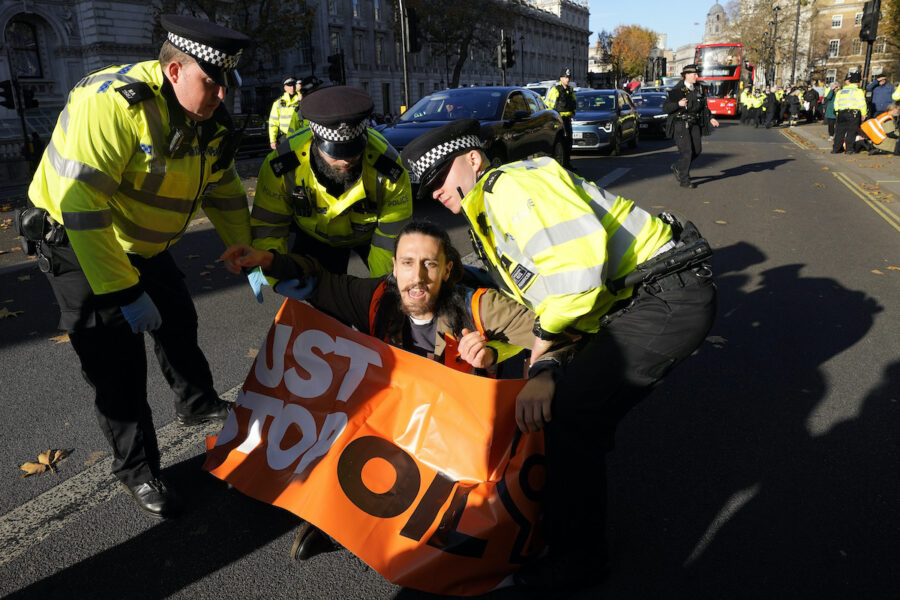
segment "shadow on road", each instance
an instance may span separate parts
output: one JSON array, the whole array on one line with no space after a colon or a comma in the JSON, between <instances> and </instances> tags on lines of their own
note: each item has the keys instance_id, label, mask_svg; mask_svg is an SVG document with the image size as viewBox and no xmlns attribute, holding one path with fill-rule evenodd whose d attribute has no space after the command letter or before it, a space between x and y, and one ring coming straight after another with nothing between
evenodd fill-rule
<instances>
[{"instance_id":1,"label":"shadow on road","mask_svg":"<svg viewBox=\"0 0 900 600\"><path fill-rule=\"evenodd\" d=\"M774 171L778 168L786 164L794 161L794 159L778 159L775 160L746 164L731 168L721 171L719 175L692 177L693 182L699 185L710 183L714 181L736 177L750 173L758 173L766 171ZM709 160L704 160L704 155L702 155L698 161L698 167L704 167L709 164Z\"/></svg>"}]
</instances>

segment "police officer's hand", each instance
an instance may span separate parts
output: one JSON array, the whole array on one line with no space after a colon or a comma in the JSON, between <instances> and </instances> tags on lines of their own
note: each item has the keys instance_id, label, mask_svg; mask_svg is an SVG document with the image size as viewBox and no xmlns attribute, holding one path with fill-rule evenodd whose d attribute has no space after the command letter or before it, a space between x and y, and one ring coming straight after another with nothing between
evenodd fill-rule
<instances>
[{"instance_id":1,"label":"police officer's hand","mask_svg":"<svg viewBox=\"0 0 900 600\"><path fill-rule=\"evenodd\" d=\"M270 142L270 148L273 150L275 150L277 146L277 144L276 142L272 142L271 144Z\"/></svg>"},{"instance_id":2,"label":"police officer's hand","mask_svg":"<svg viewBox=\"0 0 900 600\"><path fill-rule=\"evenodd\" d=\"M518 428L524 433L536 432L540 430L551 421L551 405L555 387L555 383L551 371L546 370L529 379L518 395L516 400L515 415Z\"/></svg>"},{"instance_id":3,"label":"police officer's hand","mask_svg":"<svg viewBox=\"0 0 900 600\"><path fill-rule=\"evenodd\" d=\"M458 345L458 351L461 359L476 368L486 369L493 365L496 361L496 356L493 350L487 346L487 340L479 331L473 331L463 328L461 332L462 335Z\"/></svg>"},{"instance_id":4,"label":"police officer's hand","mask_svg":"<svg viewBox=\"0 0 900 600\"><path fill-rule=\"evenodd\" d=\"M682 107L686 107L688 102L687 98L683 98L679 100L678 105Z\"/></svg>"},{"instance_id":5,"label":"police officer's hand","mask_svg":"<svg viewBox=\"0 0 900 600\"><path fill-rule=\"evenodd\" d=\"M220 257L229 271L234 274L240 274L243 268L250 268L260 266L264 269L268 269L271 265L274 256L272 252L255 249L243 243L237 243L226 249Z\"/></svg>"},{"instance_id":6,"label":"police officer's hand","mask_svg":"<svg viewBox=\"0 0 900 600\"><path fill-rule=\"evenodd\" d=\"M133 333L141 333L158 329L162 323L162 319L157 307L148 294L145 291L137 300L127 305L120 307L123 315L131 327Z\"/></svg>"},{"instance_id":7,"label":"police officer's hand","mask_svg":"<svg viewBox=\"0 0 900 600\"><path fill-rule=\"evenodd\" d=\"M719 127L719 123L715 118L711 118L710 120L710 124L714 127Z\"/></svg>"}]
</instances>

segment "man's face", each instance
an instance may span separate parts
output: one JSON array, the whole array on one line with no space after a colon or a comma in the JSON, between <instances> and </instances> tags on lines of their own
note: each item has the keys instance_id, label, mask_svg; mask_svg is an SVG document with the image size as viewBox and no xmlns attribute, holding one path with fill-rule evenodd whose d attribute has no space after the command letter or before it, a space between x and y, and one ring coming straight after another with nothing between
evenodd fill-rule
<instances>
[{"instance_id":1,"label":"man's face","mask_svg":"<svg viewBox=\"0 0 900 600\"><path fill-rule=\"evenodd\" d=\"M395 255L393 259L393 272L401 297L402 310L405 314L418 319L429 319L433 317L442 284L449 278L453 263L448 262L438 239L421 233L408 233L399 238Z\"/></svg>"},{"instance_id":2,"label":"man's face","mask_svg":"<svg viewBox=\"0 0 900 600\"><path fill-rule=\"evenodd\" d=\"M690 84L695 84L698 78L698 73L686 73L684 76L685 83Z\"/></svg>"},{"instance_id":3,"label":"man's face","mask_svg":"<svg viewBox=\"0 0 900 600\"><path fill-rule=\"evenodd\" d=\"M460 189L464 197L474 187L476 180L477 168L472 165L472 151L455 158L445 176L439 175L432 185L432 197L456 215L461 212L461 204Z\"/></svg>"},{"instance_id":4,"label":"man's face","mask_svg":"<svg viewBox=\"0 0 900 600\"><path fill-rule=\"evenodd\" d=\"M878 85L885 85L886 83L886 78L882 77L877 79Z\"/></svg>"},{"instance_id":5,"label":"man's face","mask_svg":"<svg viewBox=\"0 0 900 600\"><path fill-rule=\"evenodd\" d=\"M174 62L166 66L166 73L172 84L177 100L190 118L196 121L203 121L210 118L225 96L226 88L218 84L205 74L196 62L192 62L186 65Z\"/></svg>"},{"instance_id":6,"label":"man's face","mask_svg":"<svg viewBox=\"0 0 900 600\"><path fill-rule=\"evenodd\" d=\"M318 152L328 166L335 174L339 175L347 173L359 164L362 158L362 154L356 156L348 159L340 159L332 157L317 147Z\"/></svg>"},{"instance_id":7,"label":"man's face","mask_svg":"<svg viewBox=\"0 0 900 600\"><path fill-rule=\"evenodd\" d=\"M291 85L284 85L283 88L285 93L292 95L295 93L295 86Z\"/></svg>"},{"instance_id":8,"label":"man's face","mask_svg":"<svg viewBox=\"0 0 900 600\"><path fill-rule=\"evenodd\" d=\"M562 76L560 77L560 81L564 86L568 86L570 81L570 78L567 76Z\"/></svg>"}]
</instances>

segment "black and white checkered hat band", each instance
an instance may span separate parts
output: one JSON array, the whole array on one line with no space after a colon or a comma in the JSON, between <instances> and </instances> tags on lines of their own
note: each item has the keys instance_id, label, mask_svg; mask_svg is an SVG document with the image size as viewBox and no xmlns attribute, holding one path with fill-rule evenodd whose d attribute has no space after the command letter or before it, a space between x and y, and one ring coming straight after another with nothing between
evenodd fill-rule
<instances>
[{"instance_id":1,"label":"black and white checkered hat band","mask_svg":"<svg viewBox=\"0 0 900 600\"><path fill-rule=\"evenodd\" d=\"M230 55L214 48L182 37L170 32L167 40L180 50L192 56L198 60L217 66L223 69L230 70L236 67L242 54L242 50L238 50L236 54Z\"/></svg>"},{"instance_id":2,"label":"black and white checkered hat band","mask_svg":"<svg viewBox=\"0 0 900 600\"><path fill-rule=\"evenodd\" d=\"M362 120L358 124L351 126L345 123L341 123L337 128L332 128L310 121L309 125L316 137L322 140L332 142L345 142L353 140L359 137L367 128L367 124L366 120Z\"/></svg>"},{"instance_id":3,"label":"black and white checkered hat band","mask_svg":"<svg viewBox=\"0 0 900 600\"><path fill-rule=\"evenodd\" d=\"M410 163L410 167L415 171L416 175L421 178L425 171L433 165L447 156L452 155L464 150L479 148L482 146L480 138L475 135L465 135L434 147L417 160Z\"/></svg>"}]
</instances>

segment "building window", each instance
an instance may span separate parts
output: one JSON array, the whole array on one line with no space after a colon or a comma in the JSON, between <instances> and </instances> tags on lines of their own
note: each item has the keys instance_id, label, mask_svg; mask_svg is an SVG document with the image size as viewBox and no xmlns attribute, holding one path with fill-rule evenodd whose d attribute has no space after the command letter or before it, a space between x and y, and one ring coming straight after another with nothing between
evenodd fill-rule
<instances>
[{"instance_id":1,"label":"building window","mask_svg":"<svg viewBox=\"0 0 900 600\"><path fill-rule=\"evenodd\" d=\"M373 4L374 16L376 21L382 21L382 10L380 0L373 0Z\"/></svg>"},{"instance_id":2,"label":"building window","mask_svg":"<svg viewBox=\"0 0 900 600\"><path fill-rule=\"evenodd\" d=\"M356 65L362 65L362 51L363 37L362 33L354 33L353 42L353 60Z\"/></svg>"},{"instance_id":3,"label":"building window","mask_svg":"<svg viewBox=\"0 0 900 600\"><path fill-rule=\"evenodd\" d=\"M836 78L836 69L826 69L825 81L826 85L830 85L831 83L835 82Z\"/></svg>"},{"instance_id":4,"label":"building window","mask_svg":"<svg viewBox=\"0 0 900 600\"><path fill-rule=\"evenodd\" d=\"M839 56L840 43L840 39L829 40L828 54L830 58L834 58Z\"/></svg>"},{"instance_id":5,"label":"building window","mask_svg":"<svg viewBox=\"0 0 900 600\"><path fill-rule=\"evenodd\" d=\"M859 12L855 14L854 25L855 26L860 26L863 13Z\"/></svg>"},{"instance_id":6,"label":"building window","mask_svg":"<svg viewBox=\"0 0 900 600\"><path fill-rule=\"evenodd\" d=\"M842 15L838 14L840 15L833 15L832 18L832 28L840 28L842 25Z\"/></svg>"},{"instance_id":7,"label":"building window","mask_svg":"<svg viewBox=\"0 0 900 600\"><path fill-rule=\"evenodd\" d=\"M879 36L876 40L873 47L873 53L886 53L887 49L886 48L886 40L885 36Z\"/></svg>"},{"instance_id":8,"label":"building window","mask_svg":"<svg viewBox=\"0 0 900 600\"><path fill-rule=\"evenodd\" d=\"M328 0L327 5L329 15L338 15L338 4L337 0Z\"/></svg>"},{"instance_id":9,"label":"building window","mask_svg":"<svg viewBox=\"0 0 900 600\"><path fill-rule=\"evenodd\" d=\"M311 40L309 34L301 36L299 48L300 56L300 60L302 64L307 65L312 64L313 58Z\"/></svg>"},{"instance_id":10,"label":"building window","mask_svg":"<svg viewBox=\"0 0 900 600\"><path fill-rule=\"evenodd\" d=\"M39 78L43 77L38 47L37 33L34 25L25 21L14 20L7 26L6 37L11 54L12 64L19 78Z\"/></svg>"},{"instance_id":11,"label":"building window","mask_svg":"<svg viewBox=\"0 0 900 600\"><path fill-rule=\"evenodd\" d=\"M338 54L341 50L340 35L340 31L329 31L329 42L330 54Z\"/></svg>"},{"instance_id":12,"label":"building window","mask_svg":"<svg viewBox=\"0 0 900 600\"><path fill-rule=\"evenodd\" d=\"M394 45L394 64L395 68L400 68L401 60L401 48L399 40L395 40Z\"/></svg>"},{"instance_id":13,"label":"building window","mask_svg":"<svg viewBox=\"0 0 900 600\"><path fill-rule=\"evenodd\" d=\"M376 65L380 67L385 65L384 56L384 38L381 36L377 36L375 44L375 51Z\"/></svg>"},{"instance_id":14,"label":"building window","mask_svg":"<svg viewBox=\"0 0 900 600\"><path fill-rule=\"evenodd\" d=\"M353 17L357 18L361 17L360 10L359 0L352 0L352 9Z\"/></svg>"},{"instance_id":15,"label":"building window","mask_svg":"<svg viewBox=\"0 0 900 600\"><path fill-rule=\"evenodd\" d=\"M862 54L862 41L857 38L853 38L851 45L851 50L850 55L857 55Z\"/></svg>"}]
</instances>

